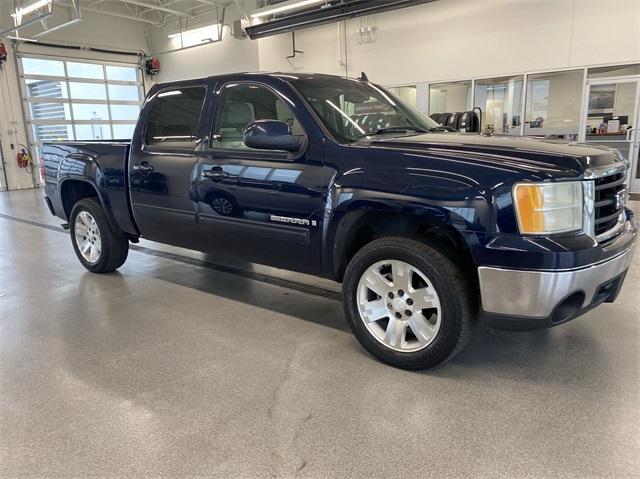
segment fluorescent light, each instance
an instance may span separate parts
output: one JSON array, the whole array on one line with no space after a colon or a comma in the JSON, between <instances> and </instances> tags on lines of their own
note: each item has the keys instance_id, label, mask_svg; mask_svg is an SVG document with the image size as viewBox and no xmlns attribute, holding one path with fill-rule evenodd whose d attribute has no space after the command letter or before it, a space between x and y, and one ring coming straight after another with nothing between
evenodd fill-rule
<instances>
[{"instance_id":1,"label":"fluorescent light","mask_svg":"<svg viewBox=\"0 0 640 479\"><path fill-rule=\"evenodd\" d=\"M54 0L39 0L29 5L15 10L16 13L10 14L15 17L20 17L26 15L46 6L51 6L53 1Z\"/></svg>"},{"instance_id":2,"label":"fluorescent light","mask_svg":"<svg viewBox=\"0 0 640 479\"><path fill-rule=\"evenodd\" d=\"M187 47L209 42L212 41L217 41L221 39L221 25L217 23L215 24L206 26L180 32L170 34L167 38L171 39L176 47Z\"/></svg>"},{"instance_id":3,"label":"fluorescent light","mask_svg":"<svg viewBox=\"0 0 640 479\"><path fill-rule=\"evenodd\" d=\"M292 10L300 9L309 6L324 3L327 1L325 0L291 0L277 5L272 7L266 7L262 9L256 11L251 14L251 18L259 18L287 11Z\"/></svg>"},{"instance_id":4,"label":"fluorescent light","mask_svg":"<svg viewBox=\"0 0 640 479\"><path fill-rule=\"evenodd\" d=\"M218 36L220 28L219 24L215 24L206 26L198 28L175 33L168 35L169 39L179 38L180 37L195 36L203 34L214 33Z\"/></svg>"}]
</instances>

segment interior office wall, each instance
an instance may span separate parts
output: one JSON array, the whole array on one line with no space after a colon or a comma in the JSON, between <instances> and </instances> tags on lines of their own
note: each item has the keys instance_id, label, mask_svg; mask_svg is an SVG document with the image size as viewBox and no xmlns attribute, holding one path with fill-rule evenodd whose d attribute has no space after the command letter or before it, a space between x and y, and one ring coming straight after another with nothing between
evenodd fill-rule
<instances>
[{"instance_id":1,"label":"interior office wall","mask_svg":"<svg viewBox=\"0 0 640 479\"><path fill-rule=\"evenodd\" d=\"M8 50L8 59L0 69L0 136L9 189L33 188L32 177L24 169L18 168L16 160L18 144L27 144L27 135L25 129L18 78L14 62L15 49L11 42L5 39L4 43ZM147 50L144 25L139 22L111 17L107 17L88 12L82 21L38 38L42 42L60 43L100 47L108 49L135 51ZM136 62L136 56L109 55L84 51L43 47L36 44L21 43L19 47L20 53L56 55L105 61L126 62ZM0 1L0 26L5 28L12 25L10 14L11 2ZM48 25L55 26L70 18L70 10L56 6ZM41 29L37 26L29 29L21 30L21 36L28 37Z\"/></svg>"},{"instance_id":2,"label":"interior office wall","mask_svg":"<svg viewBox=\"0 0 640 479\"><path fill-rule=\"evenodd\" d=\"M533 2L526 0L446 0L375 15L373 20L376 30L374 43L360 43L356 33L357 19L347 21L346 30L347 69L338 63L338 31L335 25L327 25L296 32L296 48L305 52L291 61L284 58L291 53L291 34L284 34L260 40L260 69L268 70L311 71L356 75L365 70L371 80L384 84L391 85L441 81L588 65L623 62L640 61L640 0L540 0Z\"/></svg>"}]
</instances>

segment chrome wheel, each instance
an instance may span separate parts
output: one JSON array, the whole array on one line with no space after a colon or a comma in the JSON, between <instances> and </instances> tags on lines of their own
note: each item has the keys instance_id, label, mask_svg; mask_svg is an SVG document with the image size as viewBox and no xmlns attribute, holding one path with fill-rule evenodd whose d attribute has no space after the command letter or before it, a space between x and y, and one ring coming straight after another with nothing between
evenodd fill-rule
<instances>
[{"instance_id":1,"label":"chrome wheel","mask_svg":"<svg viewBox=\"0 0 640 479\"><path fill-rule=\"evenodd\" d=\"M81 211L76 217L74 227L75 240L79 251L83 258L88 262L94 264L100 260L102 243L100 231L94 218L88 211Z\"/></svg>"},{"instance_id":2,"label":"chrome wheel","mask_svg":"<svg viewBox=\"0 0 640 479\"><path fill-rule=\"evenodd\" d=\"M405 262L397 260L378 261L365 270L359 281L357 289L357 305L360 318L374 338L389 348L401 352L414 352L426 348L435 338L441 326L441 309L439 297L433 285L423 273L415 267Z\"/></svg>"}]
</instances>

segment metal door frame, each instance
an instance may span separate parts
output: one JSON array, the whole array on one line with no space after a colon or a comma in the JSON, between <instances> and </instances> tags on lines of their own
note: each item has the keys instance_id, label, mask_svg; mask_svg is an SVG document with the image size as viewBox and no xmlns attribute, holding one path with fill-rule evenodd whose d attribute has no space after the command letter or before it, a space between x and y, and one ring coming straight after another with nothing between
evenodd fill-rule
<instances>
[{"instance_id":1,"label":"metal door frame","mask_svg":"<svg viewBox=\"0 0 640 479\"><path fill-rule=\"evenodd\" d=\"M620 77L611 77L587 79L583 93L582 114L580 121L579 141L586 142L586 130L588 114L588 106L591 89L591 86L607 84L628 83L636 83L636 90L634 110L631 117L633 127L627 135L627 147L628 145L627 157L630 162L630 169L627 178L627 182L631 192L636 193L640 193L640 179L636 178L639 166L638 154L640 149L640 76L624 76Z\"/></svg>"}]
</instances>

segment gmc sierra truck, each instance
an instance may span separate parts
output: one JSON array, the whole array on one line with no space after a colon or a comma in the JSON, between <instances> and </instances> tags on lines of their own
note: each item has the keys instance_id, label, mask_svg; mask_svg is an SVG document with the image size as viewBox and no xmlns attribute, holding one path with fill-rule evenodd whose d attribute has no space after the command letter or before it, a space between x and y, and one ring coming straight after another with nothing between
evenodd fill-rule
<instances>
[{"instance_id":1,"label":"gmc sierra truck","mask_svg":"<svg viewBox=\"0 0 640 479\"><path fill-rule=\"evenodd\" d=\"M126 261L129 243L140 238L202 251L222 253L226 257L329 278L342 283L345 317L358 340L373 356L390 365L408 369L429 368L446 360L462 348L477 325L511 329L533 329L561 324L617 297L629 266L638 232L624 188L628 166L615 150L577 143L456 133L416 111L389 92L370 81L315 74L244 73L154 85L147 95L132 140L49 143L43 146L46 203L51 212L65 222L78 260L92 273L112 272Z\"/></svg>"}]
</instances>

